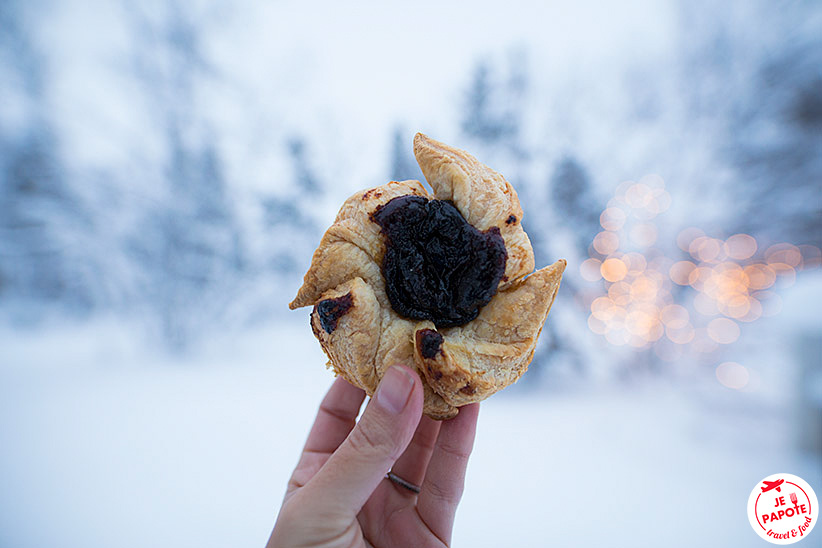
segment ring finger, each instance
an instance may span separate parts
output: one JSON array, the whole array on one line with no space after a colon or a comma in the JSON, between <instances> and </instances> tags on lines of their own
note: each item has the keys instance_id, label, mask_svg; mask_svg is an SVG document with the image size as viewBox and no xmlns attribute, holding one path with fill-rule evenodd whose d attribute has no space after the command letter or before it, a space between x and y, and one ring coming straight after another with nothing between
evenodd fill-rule
<instances>
[{"instance_id":1,"label":"ring finger","mask_svg":"<svg viewBox=\"0 0 822 548\"><path fill-rule=\"evenodd\" d=\"M407 448L392 467L392 472L409 483L419 486L422 482L439 433L441 422L423 416L413 437Z\"/></svg>"}]
</instances>

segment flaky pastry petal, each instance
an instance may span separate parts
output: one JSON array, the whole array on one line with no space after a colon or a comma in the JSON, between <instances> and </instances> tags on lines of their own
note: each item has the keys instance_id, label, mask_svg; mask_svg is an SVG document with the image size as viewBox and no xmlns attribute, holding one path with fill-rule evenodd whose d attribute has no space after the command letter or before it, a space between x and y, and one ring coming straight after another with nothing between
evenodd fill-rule
<instances>
[{"instance_id":1,"label":"flaky pastry petal","mask_svg":"<svg viewBox=\"0 0 822 548\"><path fill-rule=\"evenodd\" d=\"M432 187L438 200L451 200L469 223L482 232L496 226L504 240L508 255L504 277L498 286L503 290L534 270L535 265L533 252L530 240L521 225L523 212L516 192L503 176L464 151L444 144L419 133L414 137L414 152L425 178Z\"/></svg>"},{"instance_id":2,"label":"flaky pastry petal","mask_svg":"<svg viewBox=\"0 0 822 548\"><path fill-rule=\"evenodd\" d=\"M368 218L372 212L395 197L412 194L429 197L428 193L419 181L408 180L399 182L393 181L379 187L357 192L345 201L334 222L324 235L313 255L311 264L296 297L288 306L293 309L314 304L323 293L354 277L360 277L369 282L375 290L381 305L390 306L384 291L384 282L379 268L384 252L384 243L379 227Z\"/></svg>"},{"instance_id":3,"label":"flaky pastry petal","mask_svg":"<svg viewBox=\"0 0 822 548\"><path fill-rule=\"evenodd\" d=\"M426 336L431 340L436 336L422 328L415 331L415 359L427 382L447 403L458 407L473 402L483 400L495 392L515 382L526 370L533 356L538 338L557 293L566 262L562 260L535 272L509 289L499 292L480 312L477 318L463 326L437 330L443 342L436 352L425 348Z\"/></svg>"}]
</instances>

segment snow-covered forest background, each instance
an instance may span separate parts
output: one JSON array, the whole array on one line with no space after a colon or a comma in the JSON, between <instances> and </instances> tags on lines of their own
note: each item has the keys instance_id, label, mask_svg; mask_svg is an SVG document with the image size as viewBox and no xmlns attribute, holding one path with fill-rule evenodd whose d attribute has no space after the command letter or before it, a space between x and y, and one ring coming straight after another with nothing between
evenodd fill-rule
<instances>
[{"instance_id":1,"label":"snow-covered forest background","mask_svg":"<svg viewBox=\"0 0 822 548\"><path fill-rule=\"evenodd\" d=\"M743 516L748 494L759 479L777 471L801 475L822 493L822 250L822 8L814 1L653 2L368 3L229 2L4 0L0 5L0 504L0 546L189 546L262 545L316 405L332 378L307 325L307 312L287 310L319 238L348 194L393 179L422 178L410 148L416 131L469 151L505 175L519 192L539 268L563 257L570 263L531 368L519 383L484 404L477 447L454 537L457 546L728 546L760 545Z\"/></svg>"}]
</instances>

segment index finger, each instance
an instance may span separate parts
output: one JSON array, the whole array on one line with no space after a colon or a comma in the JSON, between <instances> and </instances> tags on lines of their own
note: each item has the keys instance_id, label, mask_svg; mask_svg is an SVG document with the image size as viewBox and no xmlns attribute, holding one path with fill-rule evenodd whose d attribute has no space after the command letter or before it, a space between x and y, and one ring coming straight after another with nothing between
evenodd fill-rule
<instances>
[{"instance_id":1,"label":"index finger","mask_svg":"<svg viewBox=\"0 0 822 548\"><path fill-rule=\"evenodd\" d=\"M352 385L342 377L338 377L332 385L321 403L314 423L306 441L304 451L331 453L344 441L356 423L356 419L365 396L364 391Z\"/></svg>"},{"instance_id":2,"label":"index finger","mask_svg":"<svg viewBox=\"0 0 822 548\"><path fill-rule=\"evenodd\" d=\"M346 438L355 425L357 416L365 395L364 391L353 386L342 377L338 377L332 385L321 403L314 423L310 431L298 463L289 481L287 489L287 495L306 484L326 462L330 456Z\"/></svg>"}]
</instances>

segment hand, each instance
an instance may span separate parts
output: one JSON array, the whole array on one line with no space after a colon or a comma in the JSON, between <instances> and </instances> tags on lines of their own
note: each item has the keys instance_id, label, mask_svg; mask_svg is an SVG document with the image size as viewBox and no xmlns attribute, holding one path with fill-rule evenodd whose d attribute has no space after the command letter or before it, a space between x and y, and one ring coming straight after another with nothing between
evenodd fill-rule
<instances>
[{"instance_id":1,"label":"hand","mask_svg":"<svg viewBox=\"0 0 822 548\"><path fill-rule=\"evenodd\" d=\"M356 419L365 393L338 377L323 400L298 464L290 480L282 506L267 547L346 547L449 546L455 512L462 494L467 463L473 444L479 407L477 403L462 407L456 418L441 422L422 416L423 390L418 374L403 366L394 366L387 371L358 423ZM388 470L422 489L418 494L385 478Z\"/></svg>"}]
</instances>

